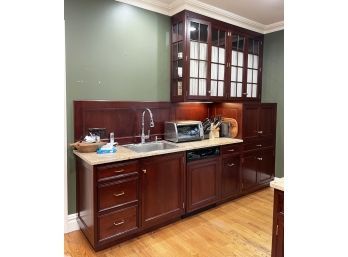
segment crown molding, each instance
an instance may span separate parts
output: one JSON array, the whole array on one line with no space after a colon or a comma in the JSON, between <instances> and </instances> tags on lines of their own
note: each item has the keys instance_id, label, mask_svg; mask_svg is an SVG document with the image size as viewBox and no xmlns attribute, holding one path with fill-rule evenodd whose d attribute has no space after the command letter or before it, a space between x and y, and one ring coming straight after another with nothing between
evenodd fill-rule
<instances>
[{"instance_id":1,"label":"crown molding","mask_svg":"<svg viewBox=\"0 0 348 257\"><path fill-rule=\"evenodd\" d=\"M188 10L194 12L219 20L241 27L254 31L265 34L284 29L284 21L277 22L269 25L265 25L261 23L251 20L236 14L201 2L197 0L177 0L169 4L164 3L157 0L114 0L121 2L166 15L168 16L172 16L179 12L184 10Z\"/></svg>"},{"instance_id":2,"label":"crown molding","mask_svg":"<svg viewBox=\"0 0 348 257\"><path fill-rule=\"evenodd\" d=\"M282 30L284 30L284 21L280 21L282 22L277 22L272 24L266 25L265 24L264 34L266 34Z\"/></svg>"}]
</instances>

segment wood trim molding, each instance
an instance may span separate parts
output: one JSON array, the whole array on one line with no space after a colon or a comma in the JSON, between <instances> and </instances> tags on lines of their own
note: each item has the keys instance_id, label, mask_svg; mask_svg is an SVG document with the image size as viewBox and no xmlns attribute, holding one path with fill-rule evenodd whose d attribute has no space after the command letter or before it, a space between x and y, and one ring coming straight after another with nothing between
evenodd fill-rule
<instances>
[{"instance_id":1,"label":"wood trim molding","mask_svg":"<svg viewBox=\"0 0 348 257\"><path fill-rule=\"evenodd\" d=\"M80 228L77 221L77 213L72 214L68 215L67 220L65 226L64 234L69 233L75 231L80 229Z\"/></svg>"},{"instance_id":2,"label":"wood trim molding","mask_svg":"<svg viewBox=\"0 0 348 257\"><path fill-rule=\"evenodd\" d=\"M244 28L264 34L273 32L284 29L284 21L282 21L267 25L251 20L236 14L208 4L200 2L199 0L177 0L169 4L166 4L157 0L114 0L116 1L139 7L148 10L163 14L168 16L172 16L180 12L180 11L187 10L203 15L228 23Z\"/></svg>"}]
</instances>

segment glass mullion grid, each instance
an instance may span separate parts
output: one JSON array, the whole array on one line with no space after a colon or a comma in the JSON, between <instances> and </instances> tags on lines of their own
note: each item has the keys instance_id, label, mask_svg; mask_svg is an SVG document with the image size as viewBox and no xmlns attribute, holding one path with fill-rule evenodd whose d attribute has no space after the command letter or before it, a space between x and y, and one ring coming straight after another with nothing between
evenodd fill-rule
<instances>
[{"instance_id":1,"label":"glass mullion grid","mask_svg":"<svg viewBox=\"0 0 348 257\"><path fill-rule=\"evenodd\" d=\"M216 79L213 79L211 73L211 79L210 77L211 82L216 82L216 94L212 95L212 84L214 83L211 83L211 86L210 91L212 96L217 97L223 97L224 95L224 91L225 83L224 79L226 75L225 72L225 63L220 63L220 33L226 33L226 32L219 29L217 29L217 34L218 32L217 39L217 45L214 45L215 48L216 46L218 50L217 55L217 62L211 61L211 65L212 64L216 65ZM221 81L221 79L219 79L219 75L220 65L223 66L224 72L224 77ZM221 90L223 91L221 92L219 90L219 82L221 82L223 86ZM224 36L225 40L226 40L226 35ZM225 47L226 46L226 42L224 42ZM218 95L220 94L218 93L222 93L222 95ZM225 50L226 52L226 48L224 48ZM212 44L211 49L213 46Z\"/></svg>"},{"instance_id":2,"label":"glass mullion grid","mask_svg":"<svg viewBox=\"0 0 348 257\"><path fill-rule=\"evenodd\" d=\"M208 78L201 78L200 75L200 62L202 61L207 62L207 60L204 60L200 59L200 42L201 42L200 38L201 34L200 31L201 25L199 22L198 31L198 40L191 40L190 38L190 43L192 42L196 42L198 43L197 48L198 46L198 58L191 58L190 56L190 60L198 61L197 62L197 67L198 71L197 73L197 77L191 77L191 71L190 73L190 82L189 80L190 88L190 95L195 96L199 96L200 90L200 82L199 84L200 79L204 79L206 80ZM193 92L193 89L190 87L192 86L191 81L193 79L197 81L196 87L197 85L197 92ZM206 94L206 87L205 89L205 96ZM192 68L190 64L190 69ZM191 93L192 91L192 95Z\"/></svg>"},{"instance_id":3,"label":"glass mullion grid","mask_svg":"<svg viewBox=\"0 0 348 257\"><path fill-rule=\"evenodd\" d=\"M231 54L233 51L236 52L236 58L235 65L232 64L234 62L233 60L231 61L231 66L230 70L231 74L230 91L230 96L233 97L240 97L242 96L243 78L243 69L241 75L242 77L241 81L239 81L238 70L238 68L244 69L243 68L243 66L238 65L239 57L239 53L242 53L243 55L243 60L244 58L244 51L240 51L239 48L240 38L243 38L243 49L245 46L245 41L244 37L237 35L237 44L236 48L233 48L233 45ZM233 75L233 68L235 68L236 73L234 77ZM243 61L243 65L245 65L244 63L244 59ZM240 85L240 90L238 90L238 89ZM238 91L240 91L239 94L238 96ZM232 57L233 59L233 55L232 53ZM233 79L235 76L235 80Z\"/></svg>"},{"instance_id":4,"label":"glass mullion grid","mask_svg":"<svg viewBox=\"0 0 348 257\"><path fill-rule=\"evenodd\" d=\"M255 40L252 40L252 50L248 55L250 54L252 56L251 60L252 62L250 66L249 61L249 56L248 59L248 65L247 69L251 71L251 76L250 81L252 82L248 82L248 79L249 73L247 73L247 88L250 84L250 96L248 93L247 95L248 98L256 98L257 96L258 85L258 81L254 82L254 71L258 72L257 73L257 81L259 78L258 79L259 74L258 73L259 69L259 64L256 66L258 67L256 70L254 67L254 56L258 56L258 63L259 61L259 55L255 53ZM256 90L256 92L253 91ZM255 84L255 88L254 86ZM248 92L248 90L246 91Z\"/></svg>"}]
</instances>

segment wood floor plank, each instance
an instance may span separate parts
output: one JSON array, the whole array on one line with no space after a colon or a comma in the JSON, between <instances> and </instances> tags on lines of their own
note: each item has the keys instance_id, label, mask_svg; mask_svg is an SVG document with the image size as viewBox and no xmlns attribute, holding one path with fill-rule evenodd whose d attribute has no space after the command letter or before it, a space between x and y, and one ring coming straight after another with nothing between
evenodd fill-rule
<instances>
[{"instance_id":1,"label":"wood floor plank","mask_svg":"<svg viewBox=\"0 0 348 257\"><path fill-rule=\"evenodd\" d=\"M265 189L200 213L194 216L189 217L167 226L99 252L95 252L91 247L81 231L75 231L64 235L65 242L64 253L67 257L112 257L116 256L129 257L231 257L271 257L273 201L273 188L267 188Z\"/></svg>"}]
</instances>

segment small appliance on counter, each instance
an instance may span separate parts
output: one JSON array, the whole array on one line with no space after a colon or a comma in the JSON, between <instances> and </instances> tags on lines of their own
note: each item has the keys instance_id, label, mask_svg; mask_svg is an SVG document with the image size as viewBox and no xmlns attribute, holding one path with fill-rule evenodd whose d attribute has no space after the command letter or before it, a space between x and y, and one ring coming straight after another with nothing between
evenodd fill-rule
<instances>
[{"instance_id":1,"label":"small appliance on counter","mask_svg":"<svg viewBox=\"0 0 348 257\"><path fill-rule=\"evenodd\" d=\"M177 143L182 142L194 141L198 140L202 140L204 139L204 135L202 123L201 121L168 121L170 122L165 122L165 133L164 138L165 140Z\"/></svg>"}]
</instances>

